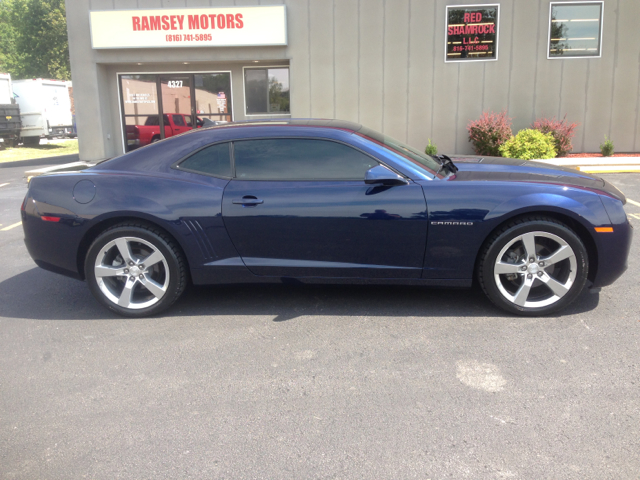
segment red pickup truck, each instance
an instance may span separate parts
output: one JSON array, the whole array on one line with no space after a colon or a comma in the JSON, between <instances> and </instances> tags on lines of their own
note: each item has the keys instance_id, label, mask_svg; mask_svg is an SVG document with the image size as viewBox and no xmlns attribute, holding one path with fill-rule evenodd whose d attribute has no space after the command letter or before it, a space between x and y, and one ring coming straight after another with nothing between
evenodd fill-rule
<instances>
[{"instance_id":1,"label":"red pickup truck","mask_svg":"<svg viewBox=\"0 0 640 480\"><path fill-rule=\"evenodd\" d=\"M127 125L126 129L127 143L128 149L138 148L160 140L161 138L160 134L159 115L149 115L143 125ZM191 116L182 114L163 114L165 137L166 138L185 132L192 129ZM203 123L202 119L197 117L196 124L197 128L201 127Z\"/></svg>"}]
</instances>

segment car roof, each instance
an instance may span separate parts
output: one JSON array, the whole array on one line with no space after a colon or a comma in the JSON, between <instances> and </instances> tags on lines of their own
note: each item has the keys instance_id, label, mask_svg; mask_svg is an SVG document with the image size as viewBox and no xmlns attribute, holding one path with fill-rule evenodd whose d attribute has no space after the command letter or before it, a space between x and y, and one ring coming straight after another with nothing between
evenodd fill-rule
<instances>
[{"instance_id":1,"label":"car roof","mask_svg":"<svg viewBox=\"0 0 640 480\"><path fill-rule=\"evenodd\" d=\"M202 130L222 129L235 128L263 126L317 127L331 128L355 132L361 129L362 125L352 122L333 119L292 118L265 118L267 119L246 120L192 130L190 133L195 133Z\"/></svg>"},{"instance_id":2,"label":"car roof","mask_svg":"<svg viewBox=\"0 0 640 480\"><path fill-rule=\"evenodd\" d=\"M170 166L180 158L202 147L215 141L231 141L262 137L275 137L283 134L293 136L305 136L323 138L332 138L349 136L363 127L359 124L346 121L330 119L312 119L270 118L265 119L235 122L226 124L194 129L187 131L156 144L151 144L98 164L90 170L142 171L146 172L159 171L170 172Z\"/></svg>"}]
</instances>

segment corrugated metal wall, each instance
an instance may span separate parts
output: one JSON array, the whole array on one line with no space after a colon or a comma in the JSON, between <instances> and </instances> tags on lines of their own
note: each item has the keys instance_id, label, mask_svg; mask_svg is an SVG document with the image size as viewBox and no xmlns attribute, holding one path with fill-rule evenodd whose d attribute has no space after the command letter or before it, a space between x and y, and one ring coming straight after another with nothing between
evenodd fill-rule
<instances>
[{"instance_id":1,"label":"corrugated metal wall","mask_svg":"<svg viewBox=\"0 0 640 480\"><path fill-rule=\"evenodd\" d=\"M640 0L605 0L601 58L547 60L547 45L550 1L546 0L513 0L500 2L499 59L495 61L463 63L444 63L445 9L446 5L482 3L473 1L377 0L288 0L290 43L288 50L292 71L292 108L295 116L334 117L357 121L404 140L417 147L424 147L429 137L444 151L463 153L471 151L465 126L485 110L506 110L514 120L514 130L525 128L541 116L567 117L569 121L580 123L574 142L574 151L597 151L606 134L614 140L618 152L638 151L640 147L639 115L640 91Z\"/></svg>"}]
</instances>

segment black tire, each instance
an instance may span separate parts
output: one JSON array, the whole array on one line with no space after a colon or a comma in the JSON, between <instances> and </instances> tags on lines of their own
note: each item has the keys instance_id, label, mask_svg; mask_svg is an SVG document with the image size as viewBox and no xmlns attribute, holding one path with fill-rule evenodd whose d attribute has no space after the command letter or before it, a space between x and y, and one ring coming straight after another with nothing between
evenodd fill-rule
<instances>
[{"instance_id":1,"label":"black tire","mask_svg":"<svg viewBox=\"0 0 640 480\"><path fill-rule=\"evenodd\" d=\"M187 283L187 265L181 252L174 241L158 228L142 223L122 223L108 228L97 237L88 250L85 261L85 277L92 293L98 301L111 310L123 316L134 317L142 317L155 315L168 308L182 295ZM124 262L121 247L123 240L128 246L129 262ZM106 270L114 270L106 275L101 274ZM145 266L145 259L151 264ZM113 245L117 241L120 245ZM99 254L101 258L97 261Z\"/></svg>"},{"instance_id":2,"label":"black tire","mask_svg":"<svg viewBox=\"0 0 640 480\"><path fill-rule=\"evenodd\" d=\"M586 284L589 267L587 250L578 235L566 225L552 218L541 216L528 216L513 221L498 230L488 239L480 255L477 274L479 282L484 292L495 305L511 313L526 316L542 316L556 312L566 307L578 297ZM531 245L532 238L536 253L534 262L528 252L525 243Z\"/></svg>"},{"instance_id":3,"label":"black tire","mask_svg":"<svg viewBox=\"0 0 640 480\"><path fill-rule=\"evenodd\" d=\"M154 136L156 137L152 137L151 143L156 143L162 140L161 139L159 136Z\"/></svg>"}]
</instances>

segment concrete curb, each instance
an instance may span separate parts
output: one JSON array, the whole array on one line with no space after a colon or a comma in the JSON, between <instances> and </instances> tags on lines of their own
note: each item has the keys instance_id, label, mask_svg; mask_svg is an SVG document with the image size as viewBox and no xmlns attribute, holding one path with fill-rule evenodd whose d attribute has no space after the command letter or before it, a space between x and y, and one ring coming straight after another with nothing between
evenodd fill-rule
<instances>
[{"instance_id":1,"label":"concrete curb","mask_svg":"<svg viewBox=\"0 0 640 480\"><path fill-rule=\"evenodd\" d=\"M579 158L566 158L540 159L535 161L552 165L574 168L582 172L589 173L636 173L640 172L640 157L585 157Z\"/></svg>"}]
</instances>

